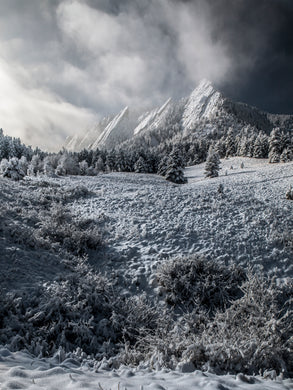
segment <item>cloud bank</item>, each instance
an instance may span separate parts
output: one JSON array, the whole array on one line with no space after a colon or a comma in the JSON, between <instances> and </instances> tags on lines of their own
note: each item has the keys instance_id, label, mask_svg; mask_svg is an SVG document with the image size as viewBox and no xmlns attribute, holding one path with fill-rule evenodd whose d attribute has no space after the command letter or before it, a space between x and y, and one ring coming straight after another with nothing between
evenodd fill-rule
<instances>
[{"instance_id":1,"label":"cloud bank","mask_svg":"<svg viewBox=\"0 0 293 390\"><path fill-rule=\"evenodd\" d=\"M293 81L288 68L292 63L292 39L288 33L291 27L292 3L285 0L261 0L257 2L250 0L193 0L188 1L160 0L29 0L23 1L11 0L0 4L0 42L2 50L0 58L0 125L8 135L19 136L26 142L52 150L59 147L66 136L81 131L98 117L116 112L125 106L148 107L160 104L170 96L177 98L188 94L202 78L207 78L233 97L255 104L264 102L263 107L277 111L292 91L289 83ZM284 84L278 100L269 99L266 89L278 90L276 79L272 81L269 76L276 74ZM292 102L283 109L293 112Z\"/></svg>"}]
</instances>

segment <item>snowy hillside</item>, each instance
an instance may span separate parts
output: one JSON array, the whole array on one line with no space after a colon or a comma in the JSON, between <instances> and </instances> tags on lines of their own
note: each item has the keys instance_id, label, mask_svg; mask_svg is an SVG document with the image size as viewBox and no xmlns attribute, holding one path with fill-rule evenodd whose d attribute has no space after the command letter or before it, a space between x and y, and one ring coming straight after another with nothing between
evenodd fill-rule
<instances>
[{"instance_id":1,"label":"snowy hillside","mask_svg":"<svg viewBox=\"0 0 293 390\"><path fill-rule=\"evenodd\" d=\"M0 389L21 388L90 388L117 389L120 382L121 388L146 389L208 388L243 389L249 384L250 389L291 389L292 381L282 379L291 365L292 351L280 349L281 338L289 338L293 328L289 313L277 319L274 312L278 300L287 307L292 293L293 261L292 222L293 202L284 196L293 181L293 163L269 164L264 160L235 157L221 161L220 177L204 179L204 164L186 168L188 184L180 186L170 183L155 175L124 173L101 174L94 177L32 177L18 183L1 177L0 265L2 271L0 277L0 344L8 346L0 349ZM204 256L197 265L205 264L210 273L216 264L217 272L226 274L215 285L223 283L226 277L232 278L229 287L246 277L237 267L252 268L254 276L243 287L244 297L239 290L223 290L236 304L213 314L212 305L202 318L200 312L188 311L166 286L173 268L191 264L195 256ZM258 299L256 294L264 294L253 321L246 321L253 311L245 299ZM276 277L274 288L261 279L262 274ZM44 361L22 352L10 353L25 348L37 356L49 356ZM242 323L234 325L233 318L241 319L241 310L249 309ZM251 354L255 347L248 342L252 334L260 348ZM181 294L180 279L173 286ZM218 329L222 321L233 323ZM230 371L235 375L216 376ZM245 350L243 357L237 348ZM277 376L277 381L265 380ZM237 328L231 333L229 326ZM260 369L264 376L257 376Z\"/></svg>"}]
</instances>

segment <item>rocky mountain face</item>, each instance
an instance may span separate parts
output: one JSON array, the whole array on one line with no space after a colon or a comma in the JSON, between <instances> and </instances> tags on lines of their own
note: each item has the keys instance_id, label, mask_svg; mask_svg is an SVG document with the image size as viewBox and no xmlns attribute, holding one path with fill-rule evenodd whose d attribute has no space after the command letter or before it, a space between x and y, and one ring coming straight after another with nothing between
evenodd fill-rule
<instances>
[{"instance_id":1,"label":"rocky mountain face","mask_svg":"<svg viewBox=\"0 0 293 390\"><path fill-rule=\"evenodd\" d=\"M178 103L169 98L162 106L146 112L139 112L126 107L114 116L105 118L87 130L80 136L76 135L67 139L64 146L67 150L74 151L101 148L110 149L124 143L132 143L147 142L149 146L156 146L164 139L178 137L187 138L194 137L219 136L232 129L236 135L241 129L246 128L257 133L261 131L268 134L275 127L280 127L285 130L293 129L293 116L269 114L243 103L234 102L218 92L208 80L203 80L188 97L181 99Z\"/></svg>"}]
</instances>

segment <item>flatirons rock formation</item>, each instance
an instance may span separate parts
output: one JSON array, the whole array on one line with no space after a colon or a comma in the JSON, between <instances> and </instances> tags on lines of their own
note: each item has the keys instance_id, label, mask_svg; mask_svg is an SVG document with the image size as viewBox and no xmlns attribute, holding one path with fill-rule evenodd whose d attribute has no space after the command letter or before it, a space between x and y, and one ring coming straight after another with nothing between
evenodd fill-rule
<instances>
[{"instance_id":1,"label":"flatirons rock formation","mask_svg":"<svg viewBox=\"0 0 293 390\"><path fill-rule=\"evenodd\" d=\"M288 130L293 128L293 116L269 114L243 103L234 102L218 92L208 80L203 80L188 97L182 99L178 102L174 102L170 97L162 106L146 112L142 112L126 107L114 116L105 118L87 130L80 136L75 135L66 140L65 148L71 151L78 151L82 149L89 149L104 148L109 149L120 145L124 142L138 141L142 137L149 137L151 146L155 146L161 141L162 133L167 134L161 129L174 129L166 133L184 137L193 136L202 137L215 134L220 134L232 128L236 133L242 128L247 127L256 132L262 131L268 134L276 126Z\"/></svg>"}]
</instances>

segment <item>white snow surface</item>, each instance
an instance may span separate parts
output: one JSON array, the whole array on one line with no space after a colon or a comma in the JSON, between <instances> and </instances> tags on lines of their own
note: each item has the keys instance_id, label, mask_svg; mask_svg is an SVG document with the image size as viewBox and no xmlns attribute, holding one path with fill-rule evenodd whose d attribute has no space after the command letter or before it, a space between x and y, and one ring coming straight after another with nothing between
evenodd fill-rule
<instances>
[{"instance_id":1,"label":"white snow surface","mask_svg":"<svg viewBox=\"0 0 293 390\"><path fill-rule=\"evenodd\" d=\"M293 163L271 165L265 160L261 160L236 157L222 161L222 167L219 178L209 179L204 178L204 164L186 168L185 172L189 182L185 185L174 185L155 175L123 173L111 173L85 179L76 177L69 178L73 185L82 184L86 180L86 186L97 195L88 199L80 199L72 204L72 214L93 218L99 218L104 224L109 248L105 257L105 267L111 267L135 280L141 287L152 280L152 274L159 262L177 255L189 255L198 251L209 258L228 263L235 262L244 266L256 266L271 274L276 273L278 277L293 276L292 252L281 243L282 236L293 230L292 212L293 204L285 198L286 191L293 182ZM224 188L224 195L218 194L218 187L221 183ZM96 261L94 255L91 260L95 265ZM243 161L245 168L240 168Z\"/></svg>"},{"instance_id":2,"label":"white snow surface","mask_svg":"<svg viewBox=\"0 0 293 390\"><path fill-rule=\"evenodd\" d=\"M96 218L105 230L106 246L103 253L90 253L89 260L94 267L102 272L122 274L129 280L133 293L144 290L150 295L157 294L154 273L159 263L173 257L200 252L220 262L231 262L263 269L268 273L275 274L282 280L293 277L293 257L292 248L286 248L286 234L293 232L293 202L285 198L286 191L293 182L293 163L268 164L266 160L261 160L236 157L222 160L219 178L208 179L204 178L204 164L186 168L185 173L188 178L188 185L174 185L155 175L120 173L103 174L93 177L44 178L50 183L59 182L70 189L83 184L94 194L71 202L71 210L76 216ZM207 372L188 372L182 367L172 371L158 369L153 371L143 366L137 368L121 367L117 370L109 369L106 364L96 367L70 359L64 360L57 356L49 359L37 359L23 352L12 353L2 346L0 350L0 389L100 389L109 390L140 389L175 390L184 389L230 390L234 389L269 390L293 389L293 380L272 379L230 375L220 376ZM0 243L0 255L5 252L5 256L0 256L0 288L26 290L33 283L43 283L65 273L64 265L54 261L54 255L49 256L37 251L24 252L19 248L7 248L1 238ZM23 183L16 183L6 179L0 179L2 201L17 201L27 199L30 183L44 179L36 178ZM223 184L223 194L218 193L219 184ZM272 371L267 377L276 377Z\"/></svg>"},{"instance_id":3,"label":"white snow surface","mask_svg":"<svg viewBox=\"0 0 293 390\"><path fill-rule=\"evenodd\" d=\"M24 352L18 352L12 353L4 348L0 348L0 390L17 389L24 389L31 390L35 389L58 390L62 389L79 390L83 389L96 390L196 390L204 389L209 390L286 390L293 389L293 383L291 379L284 380L278 377L274 379L264 379L257 376L250 377L240 374L236 376L231 375L219 376L206 372L195 371L191 373L183 373L179 371L160 370L154 371L142 368L133 369L123 366L116 370L108 370L107 367L97 369L91 368L86 365L80 366L79 362L69 358L61 362L58 355L50 359L37 359ZM274 378L274 371L267 376Z\"/></svg>"}]
</instances>

